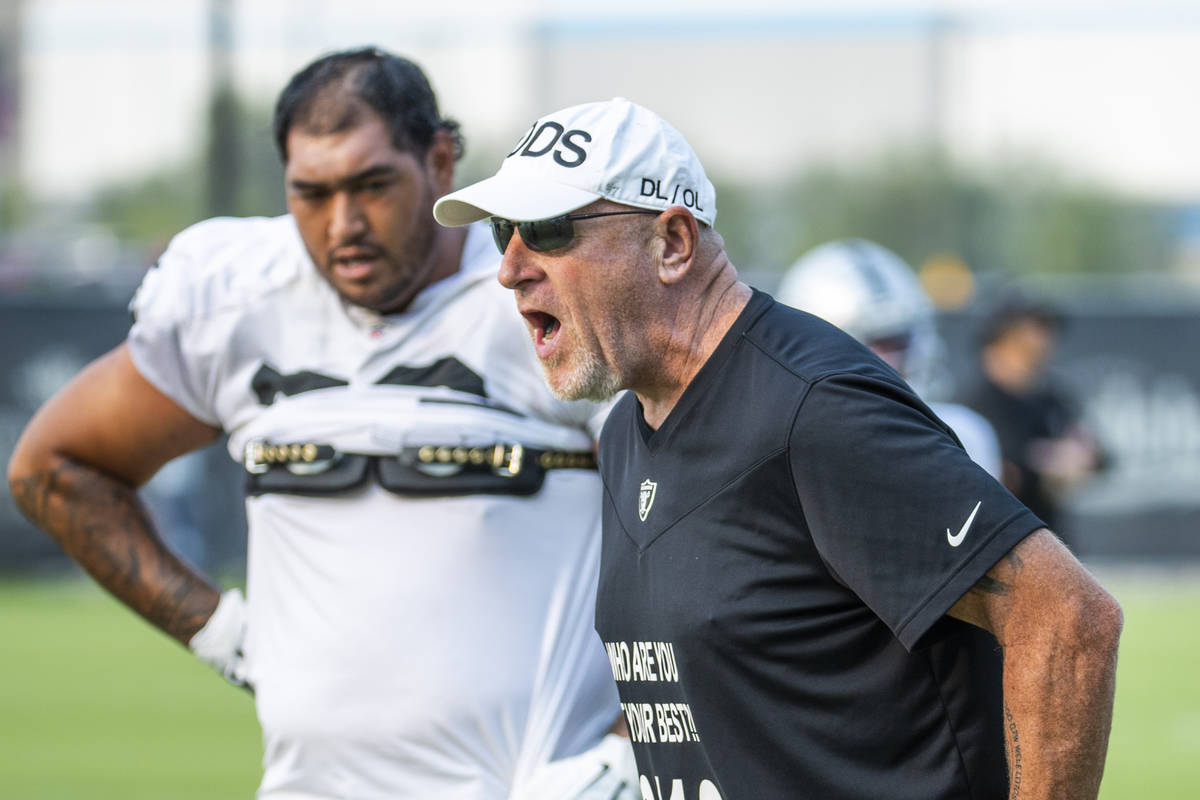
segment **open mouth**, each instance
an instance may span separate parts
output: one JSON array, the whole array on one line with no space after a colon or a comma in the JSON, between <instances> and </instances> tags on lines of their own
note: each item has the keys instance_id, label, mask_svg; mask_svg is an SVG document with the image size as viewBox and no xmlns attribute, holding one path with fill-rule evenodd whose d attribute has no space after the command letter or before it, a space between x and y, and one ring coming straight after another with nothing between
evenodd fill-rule
<instances>
[{"instance_id":1,"label":"open mouth","mask_svg":"<svg viewBox=\"0 0 1200 800\"><path fill-rule=\"evenodd\" d=\"M531 311L524 314L526 319L532 327L535 343L538 347L550 344L555 338L561 328L561 324L557 318L545 312Z\"/></svg>"},{"instance_id":2,"label":"open mouth","mask_svg":"<svg viewBox=\"0 0 1200 800\"><path fill-rule=\"evenodd\" d=\"M334 252L331 262L334 270L346 277L361 277L371 272L380 260L380 254L375 248L356 247L354 248L344 248Z\"/></svg>"}]
</instances>

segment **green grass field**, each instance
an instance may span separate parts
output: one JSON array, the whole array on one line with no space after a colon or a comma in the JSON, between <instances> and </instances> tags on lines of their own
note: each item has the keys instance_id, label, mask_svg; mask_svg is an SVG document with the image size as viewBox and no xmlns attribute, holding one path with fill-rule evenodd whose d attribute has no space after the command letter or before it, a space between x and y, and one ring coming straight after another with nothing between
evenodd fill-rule
<instances>
[{"instance_id":1,"label":"green grass field","mask_svg":"<svg viewBox=\"0 0 1200 800\"><path fill-rule=\"evenodd\" d=\"M250 696L229 686L179 647L131 615L88 582L0 582L0 797L21 800L213 800L219 798L251 798L258 781L261 746ZM1107 800L1196 800L1200 790L1200 578L1105 571L1101 577L1122 603L1127 617L1118 678L1118 696L1102 799Z\"/></svg>"},{"instance_id":2,"label":"green grass field","mask_svg":"<svg viewBox=\"0 0 1200 800\"><path fill-rule=\"evenodd\" d=\"M261 744L251 695L231 686L181 647L140 620L88 582L0 583L0 797L18 800L211 800L217 798L252 798L260 777Z\"/></svg>"},{"instance_id":3,"label":"green grass field","mask_svg":"<svg viewBox=\"0 0 1200 800\"><path fill-rule=\"evenodd\" d=\"M1200 797L1200 573L1193 571L1177 573L1143 573L1100 572L1100 578L1121 603L1126 617L1119 658L1116 706L1105 776L1100 797L1104 800L1194 800Z\"/></svg>"}]
</instances>

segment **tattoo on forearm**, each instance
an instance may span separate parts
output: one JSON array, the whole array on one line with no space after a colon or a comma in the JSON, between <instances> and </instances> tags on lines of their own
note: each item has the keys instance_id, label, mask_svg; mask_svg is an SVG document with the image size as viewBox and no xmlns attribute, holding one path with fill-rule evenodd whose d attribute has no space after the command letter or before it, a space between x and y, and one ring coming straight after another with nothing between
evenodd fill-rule
<instances>
[{"instance_id":1,"label":"tattoo on forearm","mask_svg":"<svg viewBox=\"0 0 1200 800\"><path fill-rule=\"evenodd\" d=\"M25 515L58 542L63 549L109 591L157 627L185 643L205 623L214 605L214 588L164 546L134 489L97 470L65 459L49 470L10 483L14 498Z\"/></svg>"},{"instance_id":2,"label":"tattoo on forearm","mask_svg":"<svg viewBox=\"0 0 1200 800\"><path fill-rule=\"evenodd\" d=\"M1018 554L1015 548L1012 548L1003 558L1014 572L1021 572L1024 568L1024 562Z\"/></svg>"},{"instance_id":3,"label":"tattoo on forearm","mask_svg":"<svg viewBox=\"0 0 1200 800\"><path fill-rule=\"evenodd\" d=\"M1007 583L994 578L989 575L983 575L976 583L973 589L984 593L996 595L1007 595L1011 590L1011 586Z\"/></svg>"},{"instance_id":4,"label":"tattoo on forearm","mask_svg":"<svg viewBox=\"0 0 1200 800\"><path fill-rule=\"evenodd\" d=\"M1024 569L1024 562L1014 549L1009 551L1003 558L1003 564L1008 567L1004 576L1010 580L1003 580L995 576L1002 571L995 568L988 574L980 578L974 586L972 590L994 595L1008 595L1012 589L1011 578Z\"/></svg>"},{"instance_id":5,"label":"tattoo on forearm","mask_svg":"<svg viewBox=\"0 0 1200 800\"><path fill-rule=\"evenodd\" d=\"M1021 748L1018 731L1015 719L1009 706L1005 702L1004 710L1007 726L1008 751L1010 772L1010 800L1017 800L1021 794L1022 762Z\"/></svg>"}]
</instances>

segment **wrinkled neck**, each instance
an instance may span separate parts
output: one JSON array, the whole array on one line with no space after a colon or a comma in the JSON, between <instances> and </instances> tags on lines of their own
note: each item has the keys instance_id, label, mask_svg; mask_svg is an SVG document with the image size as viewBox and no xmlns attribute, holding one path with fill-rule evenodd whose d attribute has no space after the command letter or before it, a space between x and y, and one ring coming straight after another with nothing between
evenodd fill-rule
<instances>
[{"instance_id":1,"label":"wrinkled neck","mask_svg":"<svg viewBox=\"0 0 1200 800\"><path fill-rule=\"evenodd\" d=\"M752 296L752 289L737 280L736 270L721 253L722 262L712 271L710 279L688 295L686 300L658 318L659 328L663 331L665 344L644 375L631 386L642 405L645 421L653 429L657 429L671 412L683 394L733 325Z\"/></svg>"}]
</instances>

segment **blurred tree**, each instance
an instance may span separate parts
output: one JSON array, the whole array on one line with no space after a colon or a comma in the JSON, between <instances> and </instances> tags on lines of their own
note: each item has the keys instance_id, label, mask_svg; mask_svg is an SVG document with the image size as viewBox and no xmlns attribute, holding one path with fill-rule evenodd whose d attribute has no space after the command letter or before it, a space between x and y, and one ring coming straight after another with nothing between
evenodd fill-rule
<instances>
[{"instance_id":1,"label":"blurred tree","mask_svg":"<svg viewBox=\"0 0 1200 800\"><path fill-rule=\"evenodd\" d=\"M161 243L183 228L207 216L210 164L208 143L203 143L203 154L198 153L185 163L168 166L138 180L110 185L96 194L89 219L108 227L121 239L150 244ZM236 183L237 191L227 201L225 213L242 216L273 215L283 213L282 172L270 135L270 109L239 103L235 118L239 121L240 133L232 139L237 142L238 152L231 158L239 165L240 177Z\"/></svg>"},{"instance_id":2,"label":"blurred tree","mask_svg":"<svg viewBox=\"0 0 1200 800\"><path fill-rule=\"evenodd\" d=\"M22 186L18 181L11 179L0 181L0 235L15 230L20 227L25 215L27 195Z\"/></svg>"},{"instance_id":3,"label":"blurred tree","mask_svg":"<svg viewBox=\"0 0 1200 800\"><path fill-rule=\"evenodd\" d=\"M101 189L95 196L90 219L109 228L121 239L145 242L156 241L175 232L200 218L203 204L203 185L201 169L191 160L187 165L176 165L162 168L140 179L111 185Z\"/></svg>"},{"instance_id":4,"label":"blurred tree","mask_svg":"<svg viewBox=\"0 0 1200 800\"><path fill-rule=\"evenodd\" d=\"M1043 272L1082 272L1115 274L1142 271L1164 271L1168 265L1170 241L1173 233L1169 228L1169 216L1165 207L1137 203L1094 190L1067 188L1056 192L1047 192L1031 201L1030 216L1034 221L1027 256Z\"/></svg>"},{"instance_id":5,"label":"blurred tree","mask_svg":"<svg viewBox=\"0 0 1200 800\"><path fill-rule=\"evenodd\" d=\"M963 168L937 149L923 148L892 152L860 168L819 168L772 185L718 185L719 227L738 263L757 269L782 270L809 248L831 239L855 236L876 240L917 265L940 253L956 253L976 271L1019 274L1074 273L1119 273L1167 270L1172 243L1167 208L1122 197L1101 187L1088 186L1035 159L1012 160L974 171Z\"/></svg>"},{"instance_id":6,"label":"blurred tree","mask_svg":"<svg viewBox=\"0 0 1200 800\"><path fill-rule=\"evenodd\" d=\"M935 150L897 151L857 169L822 168L769 184L718 183L719 228L737 265L751 271L781 272L806 250L829 239L857 236L879 241L917 266L938 254L957 254L976 272L1018 275L1043 274L1119 274L1168 271L1173 244L1171 208L1133 200L1070 178L1039 160L1010 161L970 172ZM206 216L209 158L206 143L204 153L136 181L114 185L97 194L89 219L108 226L123 240L160 245L178 230ZM237 162L241 171L229 214L268 215L283 213L282 172L270 136L270 108L238 104Z\"/></svg>"},{"instance_id":7,"label":"blurred tree","mask_svg":"<svg viewBox=\"0 0 1200 800\"><path fill-rule=\"evenodd\" d=\"M0 235L13 230L20 224L24 202L24 194L18 178L19 153L20 149L18 117L21 102L20 85L23 18L24 0L7 0L0 4Z\"/></svg>"}]
</instances>

